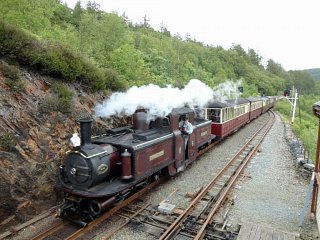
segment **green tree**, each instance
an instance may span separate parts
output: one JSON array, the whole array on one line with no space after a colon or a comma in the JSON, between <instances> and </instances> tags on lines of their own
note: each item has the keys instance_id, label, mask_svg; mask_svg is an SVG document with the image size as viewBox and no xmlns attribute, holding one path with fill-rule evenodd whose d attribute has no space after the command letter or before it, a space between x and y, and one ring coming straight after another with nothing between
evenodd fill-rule
<instances>
[{"instance_id":1,"label":"green tree","mask_svg":"<svg viewBox=\"0 0 320 240\"><path fill-rule=\"evenodd\" d=\"M119 73L121 78L128 81L129 86L137 85L139 86L151 82L152 76L143 59L142 53L138 50L134 49L131 45L126 44L113 51L111 58L111 62L113 66Z\"/></svg>"},{"instance_id":2,"label":"green tree","mask_svg":"<svg viewBox=\"0 0 320 240\"><path fill-rule=\"evenodd\" d=\"M73 10L72 15L72 23L77 27L79 27L81 20L83 13L84 15L84 10L81 6L81 2L79 1L77 1Z\"/></svg>"},{"instance_id":3,"label":"green tree","mask_svg":"<svg viewBox=\"0 0 320 240\"><path fill-rule=\"evenodd\" d=\"M283 74L285 71L281 65L281 64L278 63L271 59L269 59L267 63L267 71L268 71L278 76L283 76Z\"/></svg>"},{"instance_id":4,"label":"green tree","mask_svg":"<svg viewBox=\"0 0 320 240\"><path fill-rule=\"evenodd\" d=\"M55 9L59 7L59 5L56 0L35 0L31 1L27 0L2 0L0 3L0 19L17 25L21 27L34 33L38 34L43 31L50 30L51 26L50 19L53 17Z\"/></svg>"},{"instance_id":5,"label":"green tree","mask_svg":"<svg viewBox=\"0 0 320 240\"><path fill-rule=\"evenodd\" d=\"M299 90L297 91L301 94L308 94L313 93L316 86L314 79L306 72L304 71L290 71L288 72L289 76L287 84L289 88L291 83L293 85ZM317 93L319 92L314 92Z\"/></svg>"},{"instance_id":6,"label":"green tree","mask_svg":"<svg viewBox=\"0 0 320 240\"><path fill-rule=\"evenodd\" d=\"M248 53L248 55L250 62L251 63L257 66L262 67L261 63L262 57L263 56L261 56L257 53L256 52L254 49L249 48Z\"/></svg>"}]
</instances>

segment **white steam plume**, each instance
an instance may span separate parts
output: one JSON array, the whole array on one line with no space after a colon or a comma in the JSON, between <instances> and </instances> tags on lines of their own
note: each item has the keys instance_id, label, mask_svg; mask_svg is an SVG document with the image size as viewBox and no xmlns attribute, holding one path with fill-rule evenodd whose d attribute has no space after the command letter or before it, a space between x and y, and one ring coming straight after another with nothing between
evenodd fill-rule
<instances>
[{"instance_id":1,"label":"white steam plume","mask_svg":"<svg viewBox=\"0 0 320 240\"><path fill-rule=\"evenodd\" d=\"M205 106L213 97L213 90L199 80L193 79L182 89L174 88L170 86L164 88L151 84L146 86L136 87L137 86L131 87L126 93L118 92L112 94L110 98L101 103L97 104L94 110L97 117L109 117L113 115L132 115L136 110L141 108L148 109L149 119L157 116L162 117L167 115L175 108L186 106L193 108L197 106L201 108Z\"/></svg>"},{"instance_id":2,"label":"white steam plume","mask_svg":"<svg viewBox=\"0 0 320 240\"><path fill-rule=\"evenodd\" d=\"M225 82L218 85L218 86L214 88L213 99L214 100L218 101L223 102L228 99L233 99L237 100L240 96L241 93L239 92L238 87L242 85L242 81L240 80L239 80L235 82L229 80Z\"/></svg>"}]
</instances>

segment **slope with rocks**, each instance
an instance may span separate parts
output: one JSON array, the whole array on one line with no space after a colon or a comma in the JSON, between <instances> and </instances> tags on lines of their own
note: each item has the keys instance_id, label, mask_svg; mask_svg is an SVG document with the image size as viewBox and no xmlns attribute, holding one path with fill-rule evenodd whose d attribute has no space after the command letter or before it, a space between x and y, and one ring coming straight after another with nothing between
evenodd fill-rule
<instances>
[{"instance_id":1,"label":"slope with rocks","mask_svg":"<svg viewBox=\"0 0 320 240\"><path fill-rule=\"evenodd\" d=\"M50 86L59 80L40 75L25 68L19 68L19 80L23 85L23 89L19 91L13 91L8 84L6 74L0 70L0 190L0 230L5 229L10 224L15 224L26 220L30 217L40 212L45 208L56 203L56 197L54 189L57 167L64 157L65 153L68 149L68 140L72 132L79 130L76 120L83 116L91 115L93 106L95 102L102 100L102 97L98 94L87 93L78 86L66 86L72 93L71 110L68 114L50 110L47 100L53 96ZM97 118L92 130L121 124L121 120L105 122ZM5 61L0 59L0 64L8 65Z\"/></svg>"}]
</instances>

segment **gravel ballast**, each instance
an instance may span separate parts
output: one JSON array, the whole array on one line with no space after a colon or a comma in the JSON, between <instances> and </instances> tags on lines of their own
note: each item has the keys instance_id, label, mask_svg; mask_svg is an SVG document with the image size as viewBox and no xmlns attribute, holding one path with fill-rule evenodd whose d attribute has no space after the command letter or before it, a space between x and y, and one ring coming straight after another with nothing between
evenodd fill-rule
<instances>
[{"instance_id":1,"label":"gravel ballast","mask_svg":"<svg viewBox=\"0 0 320 240\"><path fill-rule=\"evenodd\" d=\"M295 162L284 136L284 126L280 119L277 115L275 124L267 135L261 146L259 151L247 167L244 173L244 177L237 182L229 198L233 204L228 203L217 215L216 220L221 221L226 212L228 225L230 230L236 230L241 223L250 222L271 226L275 228L289 232L298 232L303 231L298 226L299 218L303 209L306 193L308 189L309 181L300 176L295 166ZM198 160L184 172L175 177L166 183L156 188L152 192L145 196L156 207L162 200L166 199L168 203L184 208L190 203L190 199L185 196L187 192L194 192L208 182L240 148L243 142L248 140L250 136L267 118L267 113L235 133ZM156 239L155 237L128 226L121 231L116 233L112 239ZM317 233L314 229L314 224L309 225L305 228L313 228L312 235L316 237Z\"/></svg>"},{"instance_id":2,"label":"gravel ballast","mask_svg":"<svg viewBox=\"0 0 320 240\"><path fill-rule=\"evenodd\" d=\"M233 226L248 222L250 223L265 224L291 232L299 232L298 224L302 213L305 199L308 189L309 181L301 177L297 172L294 159L290 152L290 150L284 137L284 127L278 116L276 122L262 144L259 152L251 161L247 168L246 173L247 177L244 181L239 181L232 195L234 200L234 205L230 208L228 222Z\"/></svg>"}]
</instances>

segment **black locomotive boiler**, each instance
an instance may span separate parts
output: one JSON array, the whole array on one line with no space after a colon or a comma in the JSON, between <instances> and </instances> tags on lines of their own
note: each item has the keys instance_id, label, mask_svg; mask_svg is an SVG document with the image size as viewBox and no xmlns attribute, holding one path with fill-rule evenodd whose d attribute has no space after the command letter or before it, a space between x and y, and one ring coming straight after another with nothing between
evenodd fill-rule
<instances>
[{"instance_id":1,"label":"black locomotive boiler","mask_svg":"<svg viewBox=\"0 0 320 240\"><path fill-rule=\"evenodd\" d=\"M84 225L95 218L118 202L135 192L137 188L150 182L162 175L174 175L196 159L198 155L198 150L210 144L212 140L211 127L211 121L195 117L194 111L189 108L173 109L171 113L165 117L147 121L147 114L144 110L136 112L133 116L133 126L122 127L108 130L105 135L91 138L91 119L80 119L81 145L69 152L64 163L59 169L56 190L63 194L63 203L58 211L60 216ZM179 122L182 116L187 116L194 129L191 135L183 135L179 129Z\"/></svg>"}]
</instances>

